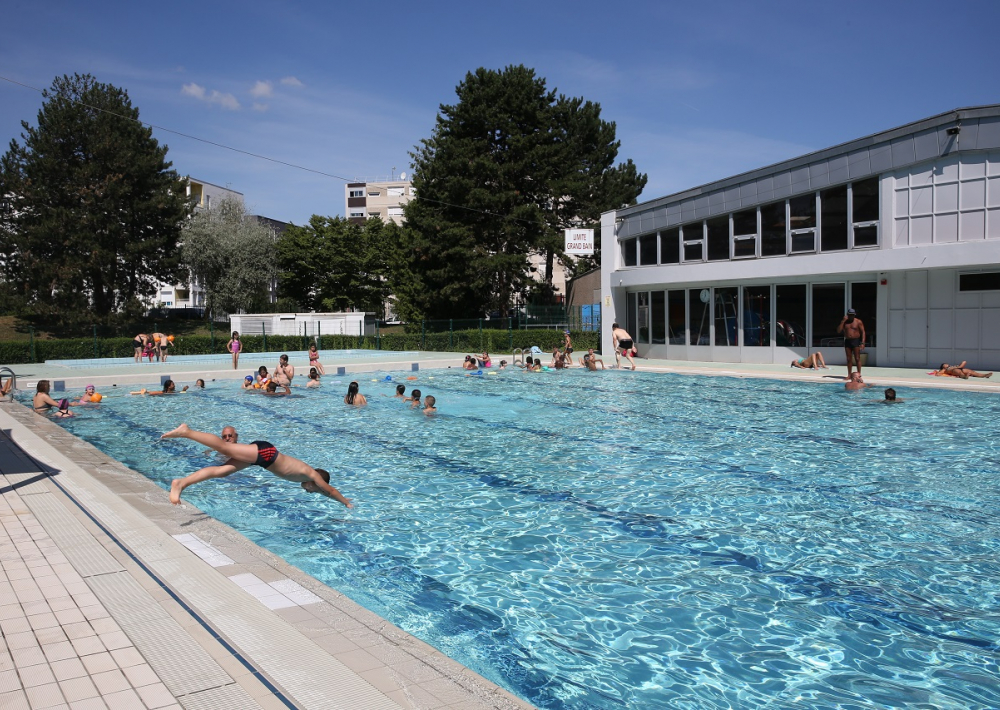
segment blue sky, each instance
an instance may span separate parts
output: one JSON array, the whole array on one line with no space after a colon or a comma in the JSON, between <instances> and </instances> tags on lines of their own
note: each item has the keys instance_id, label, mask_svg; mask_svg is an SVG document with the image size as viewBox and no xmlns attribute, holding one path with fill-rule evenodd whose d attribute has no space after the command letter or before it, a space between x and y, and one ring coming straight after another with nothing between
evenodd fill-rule
<instances>
[{"instance_id":1,"label":"blue sky","mask_svg":"<svg viewBox=\"0 0 1000 710\"><path fill-rule=\"evenodd\" d=\"M964 106L1000 102L1000 65L995 52L1000 2L989 0L945 3L920 0L819 3L804 1L610 2L280 2L150 3L6 0L0 30L0 76L43 89L59 74L86 73L126 89L146 122L347 178L409 171L409 151L432 131L439 104L455 102L454 88L471 69L528 65L561 92L601 103L605 120L617 122L621 159L632 158L650 180L641 199L650 199ZM157 130L178 172L239 190L256 213L302 224L313 214L344 214L343 181L247 157ZM35 122L40 94L0 80L0 136L4 147L21 132L20 120Z\"/></svg>"}]
</instances>

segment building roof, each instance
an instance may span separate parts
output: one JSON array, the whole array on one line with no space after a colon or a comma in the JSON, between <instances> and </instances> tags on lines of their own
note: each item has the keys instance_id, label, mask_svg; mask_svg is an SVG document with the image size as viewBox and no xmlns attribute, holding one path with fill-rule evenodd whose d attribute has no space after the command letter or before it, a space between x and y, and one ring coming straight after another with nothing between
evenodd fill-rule
<instances>
[{"instance_id":1,"label":"building roof","mask_svg":"<svg viewBox=\"0 0 1000 710\"><path fill-rule=\"evenodd\" d=\"M615 211L617 216L625 219L628 226L620 237L693 219L699 219L784 197L862 178L932 159L956 151L982 150L1000 148L1000 103L956 109L895 128L652 200ZM667 214L656 220L651 216L661 208L667 208ZM639 230L634 218L641 214L645 217Z\"/></svg>"}]
</instances>

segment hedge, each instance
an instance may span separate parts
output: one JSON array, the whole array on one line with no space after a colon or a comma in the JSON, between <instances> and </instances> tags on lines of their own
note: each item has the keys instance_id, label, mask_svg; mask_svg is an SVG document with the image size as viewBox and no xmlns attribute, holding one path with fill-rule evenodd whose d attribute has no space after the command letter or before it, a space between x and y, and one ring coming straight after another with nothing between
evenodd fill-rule
<instances>
[{"instance_id":1,"label":"hedge","mask_svg":"<svg viewBox=\"0 0 1000 710\"><path fill-rule=\"evenodd\" d=\"M526 349L536 345L548 353L563 344L563 332L556 330L481 330L477 329L433 333L389 333L382 335L351 336L339 335L321 336L321 350L361 349L392 351L483 352L507 353L517 348ZM132 338L88 338L35 340L33 360L30 342L0 342L0 364L19 364L55 360L133 357ZM241 338L244 353L302 351L308 349L309 336L275 336L265 336L245 336ZM170 350L170 355L223 354L228 337L216 337L213 348L212 336L178 336ZM578 331L571 333L575 350L581 351L590 347L599 348L599 333Z\"/></svg>"}]
</instances>

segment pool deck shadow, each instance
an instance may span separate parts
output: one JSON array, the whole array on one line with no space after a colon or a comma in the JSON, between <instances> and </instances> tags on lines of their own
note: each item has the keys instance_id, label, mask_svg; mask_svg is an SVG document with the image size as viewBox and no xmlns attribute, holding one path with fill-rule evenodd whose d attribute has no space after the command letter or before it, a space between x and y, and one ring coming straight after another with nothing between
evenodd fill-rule
<instances>
[{"instance_id":1,"label":"pool deck shadow","mask_svg":"<svg viewBox=\"0 0 1000 710\"><path fill-rule=\"evenodd\" d=\"M171 506L163 489L20 403L0 402L0 664L0 707L341 708L352 710L409 708L516 709L531 706L267 551L191 505ZM168 364L111 371L63 370L57 365L18 366L20 388L37 378L62 379L69 390L93 381L99 387L148 383L167 369L189 379L237 379L243 370L205 371L203 363L186 370ZM794 370L786 366L637 360L640 371L800 381L841 389L847 373L842 366L823 371ZM930 377L922 370L865 367L865 379L880 387L927 387L1000 393L1000 382ZM417 361L421 370L461 365L461 354L420 353L418 357L380 356L352 364L342 379L361 372L408 370Z\"/></svg>"}]
</instances>

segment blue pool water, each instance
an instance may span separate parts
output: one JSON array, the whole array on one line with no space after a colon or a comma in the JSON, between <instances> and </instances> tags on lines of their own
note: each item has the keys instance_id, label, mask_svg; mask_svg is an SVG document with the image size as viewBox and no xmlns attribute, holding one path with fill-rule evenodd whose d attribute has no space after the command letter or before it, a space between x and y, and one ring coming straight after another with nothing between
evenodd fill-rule
<instances>
[{"instance_id":1,"label":"blue pool water","mask_svg":"<svg viewBox=\"0 0 1000 710\"><path fill-rule=\"evenodd\" d=\"M360 410L342 405L346 382L282 399L237 391L235 384L170 398L111 397L64 426L160 484L214 462L190 441L158 441L157 435L183 421L213 432L233 423L244 443L261 438L332 473L332 483L357 504L353 512L256 468L187 489L184 499L540 708L754 708L881 707L963 708L1000 706L1000 492L1000 399L996 395L901 389L902 405L877 404L881 391L844 393L841 386L623 372L504 373L477 378L441 371L421 374L416 386L438 398L439 416L429 419L393 400L393 383L360 380L371 404Z\"/></svg>"}]
</instances>

